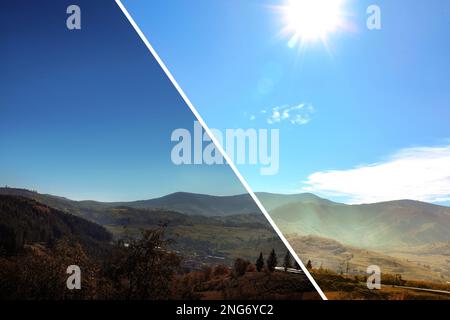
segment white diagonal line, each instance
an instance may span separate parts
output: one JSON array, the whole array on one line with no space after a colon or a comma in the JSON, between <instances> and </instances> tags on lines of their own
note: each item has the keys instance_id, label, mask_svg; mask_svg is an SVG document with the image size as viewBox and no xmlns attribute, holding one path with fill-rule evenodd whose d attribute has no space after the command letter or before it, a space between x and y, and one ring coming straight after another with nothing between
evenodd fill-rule
<instances>
[{"instance_id":1,"label":"white diagonal line","mask_svg":"<svg viewBox=\"0 0 450 320\"><path fill-rule=\"evenodd\" d=\"M120 0L115 0L117 4L142 40L158 63L183 99L204 129L216 147L222 155L228 164L257 205L279 237L295 259L309 280L320 295L323 300L328 300L324 294L305 266L284 236L274 222L245 179L240 173L235 165L211 131L179 85L174 78L168 69L149 42Z\"/></svg>"}]
</instances>

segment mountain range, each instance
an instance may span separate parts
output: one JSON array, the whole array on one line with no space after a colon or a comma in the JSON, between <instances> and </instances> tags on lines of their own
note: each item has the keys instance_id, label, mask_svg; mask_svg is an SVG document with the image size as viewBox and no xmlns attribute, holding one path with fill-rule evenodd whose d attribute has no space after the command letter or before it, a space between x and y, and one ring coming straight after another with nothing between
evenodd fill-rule
<instances>
[{"instance_id":1,"label":"mountain range","mask_svg":"<svg viewBox=\"0 0 450 320\"><path fill-rule=\"evenodd\" d=\"M311 235L334 239L343 243L360 247L372 248L397 247L415 245L425 245L433 243L450 242L450 208L412 200L404 200L358 205L349 205L333 202L308 193L289 195L266 193L257 193L258 197L285 234ZM216 218L229 216L259 214L259 209L248 194L229 196L216 196L179 192L153 199L129 202L74 201L66 198L43 194L23 189L0 188L0 194L9 195L17 195L33 199L60 210L70 212L74 214L102 224L110 223L112 214L110 209L124 207L139 210L155 210L173 212L191 216L215 217Z\"/></svg>"},{"instance_id":2,"label":"mountain range","mask_svg":"<svg viewBox=\"0 0 450 320\"><path fill-rule=\"evenodd\" d=\"M75 212L88 217L96 211L120 206L138 209L162 209L180 212L187 215L218 216L223 216L241 214L259 213L259 209L248 194L237 195L233 196L215 196L182 192L178 192L152 199L126 202L102 202L89 200L81 201L75 201L67 198L46 194L41 194L31 190L12 188L0 188L0 194L9 195L18 195L36 200L60 209Z\"/></svg>"},{"instance_id":3,"label":"mountain range","mask_svg":"<svg viewBox=\"0 0 450 320\"><path fill-rule=\"evenodd\" d=\"M406 200L394 201L370 204L350 205L334 203L327 200L315 202L295 202L282 205L271 210L272 217L286 234L294 233L302 235L312 235L334 239L346 244L366 248L386 248L421 245L444 242L450 242L450 208L416 201Z\"/></svg>"},{"instance_id":4,"label":"mountain range","mask_svg":"<svg viewBox=\"0 0 450 320\"><path fill-rule=\"evenodd\" d=\"M333 202L308 193L288 195L265 193L257 193L258 197L282 231L286 234L310 235L328 238L350 245L367 248L378 248L426 245L434 243L450 242L450 208L412 200L404 200L358 205L349 205ZM71 213L101 224L109 224L114 216L112 209L123 207L139 210L155 210L179 213L183 215L222 218L229 216L245 215L247 220L238 223L248 223L249 215L261 212L248 194L229 196L216 196L179 192L153 199L129 202L74 201L66 198L43 194L23 189L0 188L0 194L9 195L17 195L33 199L57 209ZM258 223L265 223L261 214ZM136 220L139 211L135 211L133 219ZM227 219L228 223L233 219Z\"/></svg>"},{"instance_id":5,"label":"mountain range","mask_svg":"<svg viewBox=\"0 0 450 320\"><path fill-rule=\"evenodd\" d=\"M442 269L444 274L449 273L445 265L450 262L450 208L412 200L402 200L360 205L348 205L334 202L308 193L288 195L268 193L257 193L258 197L282 232L291 239L299 239L307 237L311 248L324 246L323 257L320 261L333 260L334 251L324 244L332 241L352 252L364 248L372 258L377 256L381 262L392 256L394 266L401 259L411 261L417 265L425 265L429 262L433 268ZM142 228L156 225L160 222L169 222L172 232L180 237L183 244L195 240L206 254L237 251L239 239L243 244L254 243L246 249L255 248L259 242L269 240L275 242L276 235L249 195L245 194L232 196L214 196L179 192L158 198L140 201L107 203L95 201L74 201L66 198L42 194L24 189L0 188L0 194L18 195L36 200L54 208L77 215L104 226L116 236L122 236L124 232L135 234ZM297 246L299 256L304 260L305 247ZM357 251L359 257L363 251ZM329 265L336 266L336 262Z\"/></svg>"},{"instance_id":6,"label":"mountain range","mask_svg":"<svg viewBox=\"0 0 450 320\"><path fill-rule=\"evenodd\" d=\"M65 198L23 189L7 188L0 188L0 195L29 199L70 216L76 216L94 223L103 227L113 235L115 239L138 238L143 230L156 228L163 224L167 226L165 235L174 240L171 249L181 252L187 257L195 258L197 267L201 263L213 262L230 264L238 257L254 261L262 251L266 256L273 249L280 253L284 254L286 248L263 215L258 213L255 205L246 197L217 197L183 193L178 193L155 199L142 201L105 203L96 201L75 201ZM5 216L0 209L0 224ZM22 232L20 228L14 232Z\"/></svg>"}]
</instances>

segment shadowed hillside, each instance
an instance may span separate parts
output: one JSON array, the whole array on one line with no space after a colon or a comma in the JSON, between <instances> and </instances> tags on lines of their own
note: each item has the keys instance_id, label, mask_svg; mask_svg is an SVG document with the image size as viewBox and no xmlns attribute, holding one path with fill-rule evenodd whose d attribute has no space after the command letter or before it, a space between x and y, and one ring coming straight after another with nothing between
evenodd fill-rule
<instances>
[{"instance_id":1,"label":"shadowed hillside","mask_svg":"<svg viewBox=\"0 0 450 320\"><path fill-rule=\"evenodd\" d=\"M36 243L42 243L47 246L51 246L59 239L66 238L74 242L79 242L83 245L90 251L100 253L105 245L112 240L112 235L104 228L98 225L80 218L73 215L67 214L35 201L21 197L0 195L0 245L6 254L11 255L16 254L25 245L30 245Z\"/></svg>"}]
</instances>

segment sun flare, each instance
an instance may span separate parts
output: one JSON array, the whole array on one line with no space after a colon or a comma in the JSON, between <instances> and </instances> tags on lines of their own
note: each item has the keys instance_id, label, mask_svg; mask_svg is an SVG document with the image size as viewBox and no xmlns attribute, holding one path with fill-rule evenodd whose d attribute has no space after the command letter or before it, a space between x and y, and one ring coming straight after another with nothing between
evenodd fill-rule
<instances>
[{"instance_id":1,"label":"sun flare","mask_svg":"<svg viewBox=\"0 0 450 320\"><path fill-rule=\"evenodd\" d=\"M343 5L345 0L288 0L286 4L281 8L285 22L285 27L283 32L288 35L290 39L288 45L292 48L299 43L321 41L326 44L327 36L343 27L344 23L344 18Z\"/></svg>"}]
</instances>

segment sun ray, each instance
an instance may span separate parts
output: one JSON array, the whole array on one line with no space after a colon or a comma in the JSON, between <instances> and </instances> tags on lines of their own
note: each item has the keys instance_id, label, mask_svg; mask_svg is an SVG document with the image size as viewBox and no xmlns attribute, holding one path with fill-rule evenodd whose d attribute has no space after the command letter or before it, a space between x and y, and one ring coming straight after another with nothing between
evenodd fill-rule
<instances>
[{"instance_id":1,"label":"sun ray","mask_svg":"<svg viewBox=\"0 0 450 320\"><path fill-rule=\"evenodd\" d=\"M281 31L281 35L288 39L287 45L291 48L298 47L300 50L310 43L321 42L329 52L328 40L330 35L341 30L349 30L349 25L347 19L347 14L344 9L346 0L286 0L285 4L274 7L282 16L284 26Z\"/></svg>"}]
</instances>

